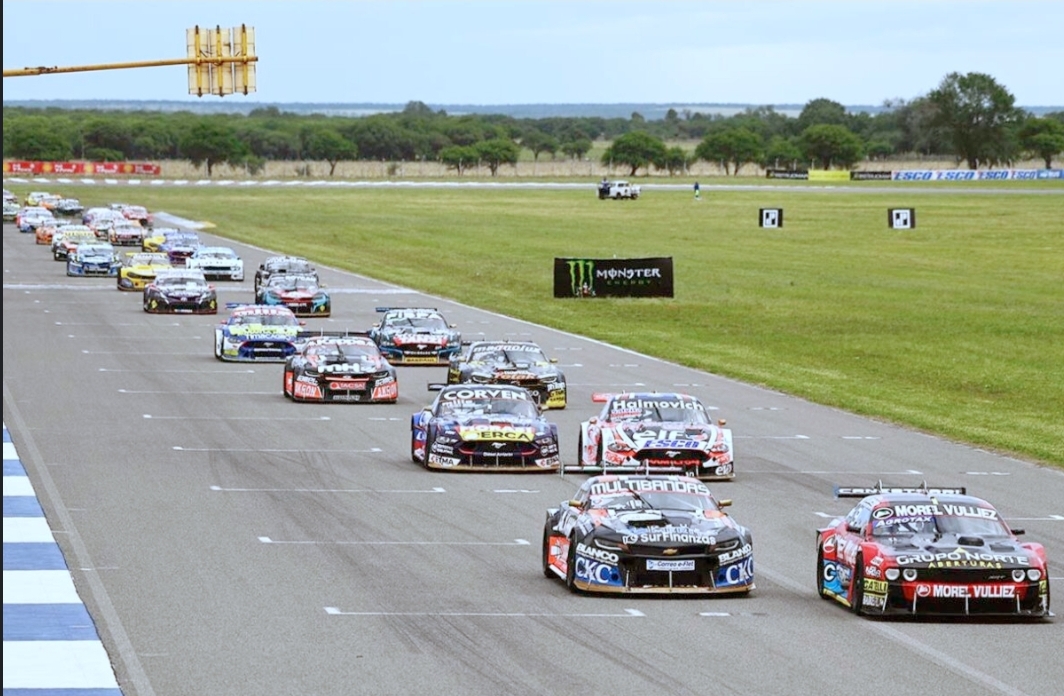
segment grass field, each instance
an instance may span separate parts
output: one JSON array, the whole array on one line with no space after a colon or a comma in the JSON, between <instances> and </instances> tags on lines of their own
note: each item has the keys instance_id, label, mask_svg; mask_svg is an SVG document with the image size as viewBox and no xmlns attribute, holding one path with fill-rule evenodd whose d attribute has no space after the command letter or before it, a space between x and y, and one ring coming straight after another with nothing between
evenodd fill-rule
<instances>
[{"instance_id":1,"label":"grass field","mask_svg":"<svg viewBox=\"0 0 1064 696\"><path fill-rule=\"evenodd\" d=\"M156 188L118 191L80 188L71 193L91 204L118 196L184 217L215 222L219 234L591 337L823 403L1027 459L1064 467L1064 186L987 183L983 185L919 187L913 186L866 187L844 192L793 186L739 190L703 189L703 200L696 202L689 191L648 191L636 202L597 201L590 183L587 190L553 191L502 187L490 189ZM620 257L671 256L675 259L675 299L555 299L552 295L552 261L555 256ZM887 229L887 208L916 207L918 228L906 232ZM786 227L770 230L757 228L758 207L783 207Z\"/></svg>"}]
</instances>

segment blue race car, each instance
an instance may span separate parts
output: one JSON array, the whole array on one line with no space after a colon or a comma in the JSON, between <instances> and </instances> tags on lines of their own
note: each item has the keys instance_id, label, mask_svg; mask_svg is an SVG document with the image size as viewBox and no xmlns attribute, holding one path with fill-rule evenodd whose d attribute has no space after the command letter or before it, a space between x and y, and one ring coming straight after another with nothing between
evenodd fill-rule
<instances>
[{"instance_id":1,"label":"blue race car","mask_svg":"<svg viewBox=\"0 0 1064 696\"><path fill-rule=\"evenodd\" d=\"M376 311L383 314L381 321L368 332L389 362L395 365L448 365L451 358L462 348L461 335L435 308L409 308L379 307Z\"/></svg>"}]
</instances>

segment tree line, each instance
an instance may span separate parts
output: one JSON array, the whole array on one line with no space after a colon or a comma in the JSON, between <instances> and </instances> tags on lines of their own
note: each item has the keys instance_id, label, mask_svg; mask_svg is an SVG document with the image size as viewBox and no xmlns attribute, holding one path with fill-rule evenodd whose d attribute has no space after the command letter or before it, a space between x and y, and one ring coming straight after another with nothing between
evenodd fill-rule
<instances>
[{"instance_id":1,"label":"tree line","mask_svg":"<svg viewBox=\"0 0 1064 696\"><path fill-rule=\"evenodd\" d=\"M603 165L627 167L633 177L643 170L681 174L697 160L719 164L726 173L737 174L746 164L780 169L851 168L864 161L907 155L952 156L970 168L1004 166L1024 157L1043 160L1047 169L1064 150L1064 111L1038 117L1015 106L1015 97L992 77L981 73L950 73L932 92L912 100L888 100L880 113L851 113L840 103L823 97L809 101L796 118L759 106L731 116L671 110L660 120L648 120L634 112L630 118L568 117L521 119L503 115L450 115L418 101L409 102L401 112L352 117L292 114L271 106L242 114L199 115L189 112L145 112L3 107L4 158L49 161L128 161L187 160L206 169L208 176L219 162L243 166L254 174L267 161L326 161L332 176L338 162L358 160L398 162L438 161L461 175L468 167L485 166L495 176L500 166L516 164L524 149L539 157L585 159L599 140L609 143L600 158Z\"/></svg>"}]
</instances>

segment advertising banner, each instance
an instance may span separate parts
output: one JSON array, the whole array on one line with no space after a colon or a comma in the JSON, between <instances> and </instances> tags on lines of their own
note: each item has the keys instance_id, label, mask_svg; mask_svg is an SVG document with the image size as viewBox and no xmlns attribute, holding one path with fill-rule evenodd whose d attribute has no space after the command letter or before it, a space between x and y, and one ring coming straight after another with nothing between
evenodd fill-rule
<instances>
[{"instance_id":1,"label":"advertising banner","mask_svg":"<svg viewBox=\"0 0 1064 696\"><path fill-rule=\"evenodd\" d=\"M809 172L807 171L787 170L775 169L768 169L766 172L766 177L773 179L786 179L809 180Z\"/></svg>"},{"instance_id":2,"label":"advertising banner","mask_svg":"<svg viewBox=\"0 0 1064 696\"><path fill-rule=\"evenodd\" d=\"M41 173L68 174L81 174L84 170L84 164L79 162L42 162Z\"/></svg>"},{"instance_id":3,"label":"advertising banner","mask_svg":"<svg viewBox=\"0 0 1064 696\"><path fill-rule=\"evenodd\" d=\"M811 181L850 181L850 172L846 170L810 170L808 173L808 179Z\"/></svg>"},{"instance_id":4,"label":"advertising banner","mask_svg":"<svg viewBox=\"0 0 1064 696\"><path fill-rule=\"evenodd\" d=\"M40 172L40 167L42 163L30 161L23 161L5 160L3 163L3 172L17 174L35 174Z\"/></svg>"},{"instance_id":5,"label":"advertising banner","mask_svg":"<svg viewBox=\"0 0 1064 696\"><path fill-rule=\"evenodd\" d=\"M857 181L876 181L891 180L892 178L893 172L889 171L850 171L850 180Z\"/></svg>"},{"instance_id":6,"label":"advertising banner","mask_svg":"<svg viewBox=\"0 0 1064 696\"><path fill-rule=\"evenodd\" d=\"M554 258L554 297L674 297L673 259L669 257L634 259L618 259Z\"/></svg>"}]
</instances>

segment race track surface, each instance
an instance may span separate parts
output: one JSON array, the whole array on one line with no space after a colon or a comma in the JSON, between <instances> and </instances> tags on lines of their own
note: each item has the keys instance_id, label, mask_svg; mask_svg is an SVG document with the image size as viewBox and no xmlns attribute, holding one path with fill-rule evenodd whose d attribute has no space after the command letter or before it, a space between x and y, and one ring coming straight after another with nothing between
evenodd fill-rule
<instances>
[{"instance_id":1,"label":"race track surface","mask_svg":"<svg viewBox=\"0 0 1064 696\"><path fill-rule=\"evenodd\" d=\"M299 405L282 398L280 364L223 364L212 357L214 317L146 315L138 293L119 293L110 279L69 278L43 247L4 224L4 419L126 696L426 694L464 696L575 694L855 694L970 696L1058 693L1064 678L1064 631L1059 622L864 620L816 595L814 531L853 505L831 496L835 484L962 485L995 503L1008 519L1047 546L1053 586L1064 587L1064 473L856 416L585 339L338 271L322 269L335 300L332 320L307 320L311 327L366 330L382 305L439 307L469 337L536 339L567 371L570 407L548 413L560 426L563 457L574 460L579 422L598 412L591 393L633 388L691 391L727 420L736 437L737 479L712 486L718 497L734 499L733 516L754 530L757 588L749 598L704 599L576 596L540 572L540 542L546 509L568 499L585 476L464 474L427 472L410 461L410 415L432 399L426 383L444 380L444 368L401 368L398 405ZM221 301L251 301L253 269L267 252L234 244L248 263L248 282L218 284ZM5 696L8 688L8 647L5 641Z\"/></svg>"}]
</instances>

